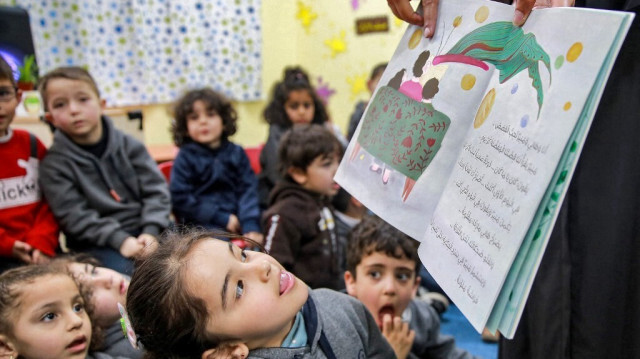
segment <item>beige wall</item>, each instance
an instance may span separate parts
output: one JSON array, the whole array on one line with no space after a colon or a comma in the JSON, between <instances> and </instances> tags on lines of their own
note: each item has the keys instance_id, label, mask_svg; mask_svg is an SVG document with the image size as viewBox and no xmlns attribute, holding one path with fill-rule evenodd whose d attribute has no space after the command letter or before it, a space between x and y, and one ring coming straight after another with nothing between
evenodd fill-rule
<instances>
[{"instance_id":1,"label":"beige wall","mask_svg":"<svg viewBox=\"0 0 640 359\"><path fill-rule=\"evenodd\" d=\"M261 117L261 113L268 99L271 86L281 78L284 67L298 64L309 70L315 85L319 76L337 92L329 100L329 110L333 120L345 131L349 116L357 100L369 98L366 90L356 94L352 93L352 86L348 81L362 84L366 79L372 67L378 63L389 60L406 26L395 19L389 10L385 1L379 0L359 0L359 9L353 11L350 0L299 1L295 0L262 0L263 65L262 71L263 87L263 101L235 103L239 116L239 131L232 139L241 145L252 146L265 142L268 128ZM143 107L144 119L144 139L147 144L168 144L172 141L168 130L171 120L168 104L159 104ZM389 33L378 33L359 36L355 34L355 18L388 15L390 28ZM296 17L301 6L310 8L310 12L317 15L307 30L302 26L302 22ZM332 57L331 50L324 42L334 38L342 39L341 34L344 30L345 52L339 53Z\"/></svg>"}]
</instances>

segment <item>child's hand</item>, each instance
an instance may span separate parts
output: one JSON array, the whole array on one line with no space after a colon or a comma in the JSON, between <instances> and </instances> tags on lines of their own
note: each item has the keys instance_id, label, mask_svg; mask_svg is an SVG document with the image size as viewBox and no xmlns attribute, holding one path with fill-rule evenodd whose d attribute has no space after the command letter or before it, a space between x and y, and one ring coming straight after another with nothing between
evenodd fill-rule
<instances>
[{"instance_id":1,"label":"child's hand","mask_svg":"<svg viewBox=\"0 0 640 359\"><path fill-rule=\"evenodd\" d=\"M138 241L142 244L143 248L142 252L139 254L144 257L145 257L156 250L158 246L158 242L155 236L145 233L141 233L137 238Z\"/></svg>"},{"instance_id":2,"label":"child's hand","mask_svg":"<svg viewBox=\"0 0 640 359\"><path fill-rule=\"evenodd\" d=\"M130 258L135 256L139 254L144 248L144 244L135 237L131 236L125 239L120 248L120 253L126 258Z\"/></svg>"},{"instance_id":3,"label":"child's hand","mask_svg":"<svg viewBox=\"0 0 640 359\"><path fill-rule=\"evenodd\" d=\"M49 262L50 258L37 249L34 249L31 254L31 263L36 264L44 264Z\"/></svg>"},{"instance_id":4,"label":"child's hand","mask_svg":"<svg viewBox=\"0 0 640 359\"><path fill-rule=\"evenodd\" d=\"M235 233L240 233L241 230L240 223L236 215L232 214L231 214L228 221L226 228L228 232Z\"/></svg>"},{"instance_id":5,"label":"child's hand","mask_svg":"<svg viewBox=\"0 0 640 359\"><path fill-rule=\"evenodd\" d=\"M30 254L32 247L28 244L24 242L16 240L14 243L12 250L12 256L24 262L30 264L32 263L31 255Z\"/></svg>"},{"instance_id":6,"label":"child's hand","mask_svg":"<svg viewBox=\"0 0 640 359\"><path fill-rule=\"evenodd\" d=\"M409 329L409 324L402 321L401 317L397 316L393 318L388 314L383 316L382 333L392 347L398 359L405 359L410 352L415 336L415 332Z\"/></svg>"},{"instance_id":7,"label":"child's hand","mask_svg":"<svg viewBox=\"0 0 640 359\"><path fill-rule=\"evenodd\" d=\"M249 232L244 234L243 235L243 236L252 240L258 244L262 245L263 243L263 234L258 232Z\"/></svg>"}]
</instances>

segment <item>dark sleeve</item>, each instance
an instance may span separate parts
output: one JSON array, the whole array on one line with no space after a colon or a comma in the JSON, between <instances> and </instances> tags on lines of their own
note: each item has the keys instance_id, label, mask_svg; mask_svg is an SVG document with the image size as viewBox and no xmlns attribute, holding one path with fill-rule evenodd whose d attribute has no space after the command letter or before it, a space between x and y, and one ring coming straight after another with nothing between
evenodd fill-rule
<instances>
[{"instance_id":1,"label":"dark sleeve","mask_svg":"<svg viewBox=\"0 0 640 359\"><path fill-rule=\"evenodd\" d=\"M204 226L213 226L221 228L226 228L230 214L221 210L217 201L204 201L197 197L197 189L193 183L197 183L193 177L195 173L192 162L189 157L188 152L180 152L174 161L172 169L170 185L173 209L178 218Z\"/></svg>"},{"instance_id":2,"label":"dark sleeve","mask_svg":"<svg viewBox=\"0 0 640 359\"><path fill-rule=\"evenodd\" d=\"M410 328L416 332L416 337L410 353L420 358L453 359L471 359L475 357L461 348L456 347L455 340L452 336L444 335L440 332L440 320L438 314L428 302L418 299L414 299L410 304L411 316Z\"/></svg>"},{"instance_id":3,"label":"dark sleeve","mask_svg":"<svg viewBox=\"0 0 640 359\"><path fill-rule=\"evenodd\" d=\"M238 182L235 190L237 194L238 202L238 213L237 215L241 225L243 233L254 232L260 232L260 211L258 198L257 179L252 169L248 158L242 147L234 145L236 154L234 157L236 160L235 162Z\"/></svg>"},{"instance_id":4,"label":"dark sleeve","mask_svg":"<svg viewBox=\"0 0 640 359\"><path fill-rule=\"evenodd\" d=\"M356 130L360 120L364 113L365 108L367 104L361 101L356 106L353 113L351 114L349 124L347 135L347 139L350 141L352 138Z\"/></svg>"},{"instance_id":5,"label":"dark sleeve","mask_svg":"<svg viewBox=\"0 0 640 359\"><path fill-rule=\"evenodd\" d=\"M270 255L283 265L286 270L292 271L300 246L301 234L298 228L288 216L276 212L272 212L267 214L263 220L263 225L265 237L265 248Z\"/></svg>"},{"instance_id":6,"label":"dark sleeve","mask_svg":"<svg viewBox=\"0 0 640 359\"><path fill-rule=\"evenodd\" d=\"M275 125L272 125L269 130L269 135L267 141L260 154L260 162L262 170L261 177L267 180L271 187L275 184L280 177L278 170L278 148L282 135L284 131L279 127Z\"/></svg>"},{"instance_id":7,"label":"dark sleeve","mask_svg":"<svg viewBox=\"0 0 640 359\"><path fill-rule=\"evenodd\" d=\"M169 225L169 216L171 209L171 205L168 186L165 179L158 168L157 164L150 155L144 145L140 142L125 134L124 139L129 158L138 178L140 184L142 207L140 216L142 232L156 236Z\"/></svg>"}]
</instances>

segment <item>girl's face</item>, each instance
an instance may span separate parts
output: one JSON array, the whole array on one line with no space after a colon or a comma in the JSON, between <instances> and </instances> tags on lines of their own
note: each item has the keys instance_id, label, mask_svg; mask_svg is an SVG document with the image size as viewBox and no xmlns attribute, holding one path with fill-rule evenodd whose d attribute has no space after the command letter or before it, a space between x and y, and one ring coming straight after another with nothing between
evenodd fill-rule
<instances>
[{"instance_id":1,"label":"girl's face","mask_svg":"<svg viewBox=\"0 0 640 359\"><path fill-rule=\"evenodd\" d=\"M284 106L288 119L294 124L307 124L311 123L314 117L315 109L313 99L308 90L304 89L290 91Z\"/></svg>"},{"instance_id":2,"label":"girl's face","mask_svg":"<svg viewBox=\"0 0 640 359\"><path fill-rule=\"evenodd\" d=\"M232 338L240 340L250 349L261 347L269 347L280 346L292 326L296 314L302 307L308 298L308 289L305 283L287 271L272 257L263 253L242 250L231 243L215 239L204 239L196 243L186 258L188 262L185 274L187 289L195 296L205 301L210 315L206 328L208 333L224 338Z\"/></svg>"},{"instance_id":3,"label":"girl's face","mask_svg":"<svg viewBox=\"0 0 640 359\"><path fill-rule=\"evenodd\" d=\"M110 326L119 320L120 314L116 303L126 304L126 295L129 284L129 279L118 272L108 268L102 267L96 267L90 264L74 262L68 265L68 269L73 275L77 279L88 286L92 290L91 300L94 310L93 318L98 326L105 328Z\"/></svg>"},{"instance_id":4,"label":"girl's face","mask_svg":"<svg viewBox=\"0 0 640 359\"><path fill-rule=\"evenodd\" d=\"M10 315L14 329L8 340L13 346L16 352L13 356L27 359L34 358L44 359L49 358L73 358L84 359L88 352L92 333L90 321L84 307L84 303L77 286L71 277L64 275L47 275L37 279L32 283L21 288L18 309Z\"/></svg>"},{"instance_id":5,"label":"girl's face","mask_svg":"<svg viewBox=\"0 0 640 359\"><path fill-rule=\"evenodd\" d=\"M223 130L223 121L219 114L215 110L207 108L207 104L201 100L196 100L193 105L193 111L187 115L187 131L190 138L194 141L212 148L220 147Z\"/></svg>"}]
</instances>

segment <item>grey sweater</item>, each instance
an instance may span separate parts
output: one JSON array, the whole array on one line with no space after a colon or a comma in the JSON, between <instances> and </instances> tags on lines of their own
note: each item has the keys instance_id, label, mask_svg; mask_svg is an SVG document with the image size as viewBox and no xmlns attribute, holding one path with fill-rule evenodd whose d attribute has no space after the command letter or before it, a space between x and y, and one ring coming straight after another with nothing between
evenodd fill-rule
<instances>
[{"instance_id":1,"label":"grey sweater","mask_svg":"<svg viewBox=\"0 0 640 359\"><path fill-rule=\"evenodd\" d=\"M102 124L106 128L108 137L105 151L100 158L81 148L60 130L55 132L53 144L41 163L39 169L39 183L54 214L66 236L69 247L75 250L96 247L109 247L118 250L126 237L145 233L156 235L169 225L170 201L168 187L155 162L148 153L144 145L132 137L116 129L108 118L103 117Z\"/></svg>"},{"instance_id":2,"label":"grey sweater","mask_svg":"<svg viewBox=\"0 0 640 359\"><path fill-rule=\"evenodd\" d=\"M303 314L309 343L305 347L295 348L265 348L253 350L249 354L249 358L258 359L274 358L317 359L325 358L334 359L351 359L377 358L384 359L395 358L394 352L380 332L374 320L363 304L356 299L345 294L327 289L310 290L309 298L303 309Z\"/></svg>"},{"instance_id":3,"label":"grey sweater","mask_svg":"<svg viewBox=\"0 0 640 359\"><path fill-rule=\"evenodd\" d=\"M409 323L410 329L414 330L416 334L408 359L432 358L435 359L472 359L475 357L466 351L456 346L454 338L440 333L440 320L438 314L428 302L418 299L413 299L403 314L403 320Z\"/></svg>"},{"instance_id":4,"label":"grey sweater","mask_svg":"<svg viewBox=\"0 0 640 359\"><path fill-rule=\"evenodd\" d=\"M104 340L103 347L101 350L102 353L115 357L124 357L132 359L140 359L144 356L144 351L133 347L123 332L120 322L118 321L104 331Z\"/></svg>"}]
</instances>

